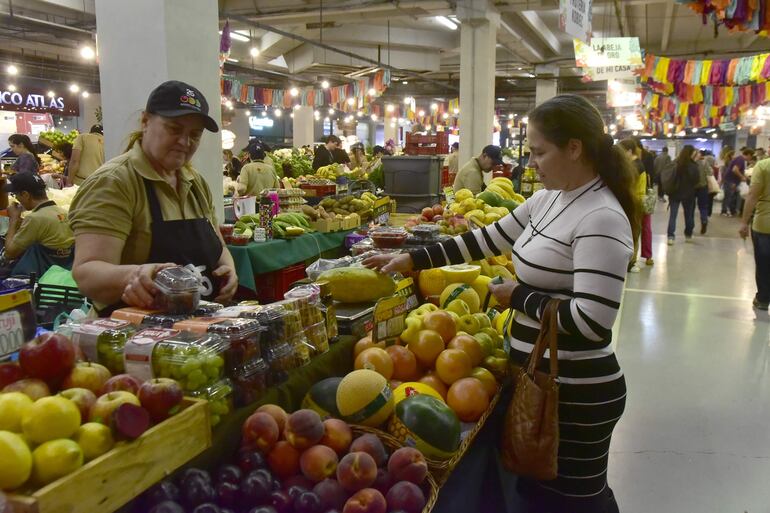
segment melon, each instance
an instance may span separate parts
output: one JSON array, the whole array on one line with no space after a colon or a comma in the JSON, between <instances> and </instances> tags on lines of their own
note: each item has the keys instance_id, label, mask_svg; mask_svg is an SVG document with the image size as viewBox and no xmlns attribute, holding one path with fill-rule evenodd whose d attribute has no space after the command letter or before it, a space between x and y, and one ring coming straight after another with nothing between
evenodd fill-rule
<instances>
[{"instance_id":1,"label":"melon","mask_svg":"<svg viewBox=\"0 0 770 513\"><path fill-rule=\"evenodd\" d=\"M440 296L440 307L445 309L450 302L456 299L462 299L468 306L471 313L475 313L479 312L480 304L480 300L479 296L473 288L469 284L463 283L452 283L446 287Z\"/></svg>"},{"instance_id":2,"label":"melon","mask_svg":"<svg viewBox=\"0 0 770 513\"><path fill-rule=\"evenodd\" d=\"M323 420L332 417L340 417L337 407L336 398L337 389L342 379L341 377L331 377L322 380L316 383L309 389L302 402L301 408L316 411Z\"/></svg>"},{"instance_id":3,"label":"melon","mask_svg":"<svg viewBox=\"0 0 770 513\"><path fill-rule=\"evenodd\" d=\"M337 389L336 396L337 409L344 420L352 424L358 424L373 427L383 424L393 411L394 403L392 391L387 380L377 372L367 369L360 369L347 374L341 381Z\"/></svg>"},{"instance_id":4,"label":"melon","mask_svg":"<svg viewBox=\"0 0 770 513\"><path fill-rule=\"evenodd\" d=\"M481 269L479 265L461 264L455 265L442 267L441 269L448 283L465 283L470 284L480 275Z\"/></svg>"},{"instance_id":5,"label":"melon","mask_svg":"<svg viewBox=\"0 0 770 513\"><path fill-rule=\"evenodd\" d=\"M426 384L418 382L405 382L400 385L393 391L394 401L396 405L405 399L414 395L425 394L432 396L444 402L442 396L434 389Z\"/></svg>"},{"instance_id":6,"label":"melon","mask_svg":"<svg viewBox=\"0 0 770 513\"><path fill-rule=\"evenodd\" d=\"M456 452L459 447L461 439L461 425L458 417L444 402L430 395L424 394L415 394L398 403L388 425L388 432L407 446L415 447L427 457L437 459L448 459Z\"/></svg>"}]
</instances>

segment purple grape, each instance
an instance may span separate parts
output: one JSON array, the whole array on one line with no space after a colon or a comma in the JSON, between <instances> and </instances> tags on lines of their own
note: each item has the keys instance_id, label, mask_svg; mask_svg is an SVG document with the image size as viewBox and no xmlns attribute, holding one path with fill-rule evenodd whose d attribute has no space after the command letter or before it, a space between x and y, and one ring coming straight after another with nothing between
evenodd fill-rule
<instances>
[{"instance_id":1,"label":"purple grape","mask_svg":"<svg viewBox=\"0 0 770 513\"><path fill-rule=\"evenodd\" d=\"M312 492L303 492L294 499L294 509L296 513L321 513L321 502L319 496Z\"/></svg>"},{"instance_id":2,"label":"purple grape","mask_svg":"<svg viewBox=\"0 0 770 513\"><path fill-rule=\"evenodd\" d=\"M308 491L306 489L300 486L295 485L288 488L287 492L290 497L291 497L292 501L295 501L297 497L303 493Z\"/></svg>"},{"instance_id":3,"label":"purple grape","mask_svg":"<svg viewBox=\"0 0 770 513\"><path fill-rule=\"evenodd\" d=\"M272 489L275 491L281 490L282 489L282 485L279 479L273 479L272 484Z\"/></svg>"},{"instance_id":4,"label":"purple grape","mask_svg":"<svg viewBox=\"0 0 770 513\"><path fill-rule=\"evenodd\" d=\"M262 477L266 482L270 483L270 484L272 488L272 484L274 477L270 471L264 468L262 468L255 471L250 472L249 475L254 475Z\"/></svg>"},{"instance_id":5,"label":"purple grape","mask_svg":"<svg viewBox=\"0 0 770 513\"><path fill-rule=\"evenodd\" d=\"M265 481L263 477L251 474L241 480L239 497L241 507L254 507L266 502L271 490L271 481Z\"/></svg>"},{"instance_id":6,"label":"purple grape","mask_svg":"<svg viewBox=\"0 0 770 513\"><path fill-rule=\"evenodd\" d=\"M178 479L179 488L183 488L187 479L193 477L197 477L201 478L210 483L211 482L211 478L210 474L206 471L201 469L195 468L188 468L182 472Z\"/></svg>"},{"instance_id":7,"label":"purple grape","mask_svg":"<svg viewBox=\"0 0 770 513\"><path fill-rule=\"evenodd\" d=\"M243 450L238 453L237 464L243 473L248 473L266 466L265 460L262 454L253 450Z\"/></svg>"},{"instance_id":8,"label":"purple grape","mask_svg":"<svg viewBox=\"0 0 770 513\"><path fill-rule=\"evenodd\" d=\"M262 507L257 507L250 510L249 509L249 513L277 513L275 509L273 507L269 506L260 506Z\"/></svg>"},{"instance_id":9,"label":"purple grape","mask_svg":"<svg viewBox=\"0 0 770 513\"><path fill-rule=\"evenodd\" d=\"M293 509L293 501L290 496L286 492L282 491L273 491L270 495L269 504L279 513L291 513Z\"/></svg>"},{"instance_id":10,"label":"purple grape","mask_svg":"<svg viewBox=\"0 0 770 513\"><path fill-rule=\"evenodd\" d=\"M156 484L143 493L143 498L145 502L145 507L149 508L164 501L179 501L179 489L171 480L165 480Z\"/></svg>"},{"instance_id":11,"label":"purple grape","mask_svg":"<svg viewBox=\"0 0 770 513\"><path fill-rule=\"evenodd\" d=\"M228 482L220 482L215 489L217 500L217 505L225 507L236 507L238 503L239 491L239 485Z\"/></svg>"},{"instance_id":12,"label":"purple grape","mask_svg":"<svg viewBox=\"0 0 770 513\"><path fill-rule=\"evenodd\" d=\"M196 507L191 513L221 513L221 509L215 504L209 503L205 503Z\"/></svg>"},{"instance_id":13,"label":"purple grape","mask_svg":"<svg viewBox=\"0 0 770 513\"><path fill-rule=\"evenodd\" d=\"M218 483L226 482L234 484L238 484L242 478L243 474L240 468L234 465L230 464L220 466L215 475L215 482Z\"/></svg>"},{"instance_id":14,"label":"purple grape","mask_svg":"<svg viewBox=\"0 0 770 513\"><path fill-rule=\"evenodd\" d=\"M185 513L184 507L173 501L163 501L154 506L148 513Z\"/></svg>"},{"instance_id":15,"label":"purple grape","mask_svg":"<svg viewBox=\"0 0 770 513\"><path fill-rule=\"evenodd\" d=\"M182 500L186 507L191 509L201 504L214 501L216 494L212 484L202 476L197 475L195 476L189 476L184 479L181 496Z\"/></svg>"}]
</instances>

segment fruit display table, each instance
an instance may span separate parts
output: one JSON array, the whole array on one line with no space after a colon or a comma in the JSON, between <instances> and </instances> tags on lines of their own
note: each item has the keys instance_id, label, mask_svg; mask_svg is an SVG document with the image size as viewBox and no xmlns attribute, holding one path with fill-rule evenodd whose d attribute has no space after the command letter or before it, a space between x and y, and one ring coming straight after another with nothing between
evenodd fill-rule
<instances>
[{"instance_id":1,"label":"fruit display table","mask_svg":"<svg viewBox=\"0 0 770 513\"><path fill-rule=\"evenodd\" d=\"M301 262L317 257L323 252L342 247L346 237L352 230L327 233L313 233L300 236L293 239L276 239L259 243L252 242L245 246L239 246L227 245L233 257L237 274L239 278L239 285L253 291L256 291L255 275L276 271Z\"/></svg>"}]
</instances>

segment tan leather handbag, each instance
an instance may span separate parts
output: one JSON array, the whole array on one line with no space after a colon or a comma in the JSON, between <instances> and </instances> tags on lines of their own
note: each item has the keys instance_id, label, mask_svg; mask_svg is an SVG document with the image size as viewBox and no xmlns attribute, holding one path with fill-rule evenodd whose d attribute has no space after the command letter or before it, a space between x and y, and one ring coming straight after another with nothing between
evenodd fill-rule
<instances>
[{"instance_id":1,"label":"tan leather handbag","mask_svg":"<svg viewBox=\"0 0 770 513\"><path fill-rule=\"evenodd\" d=\"M514 394L506 412L501 443L501 459L505 468L515 474L540 480L551 480L557 477L557 457L559 441L558 398L558 380L557 337L558 333L557 310L560 300L552 299L547 304L542 316L540 334L526 364L514 374ZM536 369L547 347L549 351L550 372L547 374Z\"/></svg>"}]
</instances>

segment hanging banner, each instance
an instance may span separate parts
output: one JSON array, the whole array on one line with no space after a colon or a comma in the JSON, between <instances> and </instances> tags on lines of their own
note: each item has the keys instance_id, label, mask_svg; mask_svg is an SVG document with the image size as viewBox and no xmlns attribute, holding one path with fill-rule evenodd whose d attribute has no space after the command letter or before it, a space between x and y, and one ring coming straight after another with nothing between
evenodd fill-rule
<instances>
[{"instance_id":1,"label":"hanging banner","mask_svg":"<svg viewBox=\"0 0 770 513\"><path fill-rule=\"evenodd\" d=\"M577 39L587 43L591 41L592 25L592 0L560 0L560 29L570 35Z\"/></svg>"},{"instance_id":2,"label":"hanging banner","mask_svg":"<svg viewBox=\"0 0 770 513\"><path fill-rule=\"evenodd\" d=\"M574 40L574 46L576 65L583 68L598 67L604 67L618 65L642 66L643 62L639 40L636 36L627 38L592 38L589 45L577 39Z\"/></svg>"},{"instance_id":3,"label":"hanging banner","mask_svg":"<svg viewBox=\"0 0 770 513\"><path fill-rule=\"evenodd\" d=\"M605 66L585 68L585 72L584 77L592 81L597 81L615 79L633 79L642 68L641 66L627 65L613 65L609 66Z\"/></svg>"}]
</instances>

